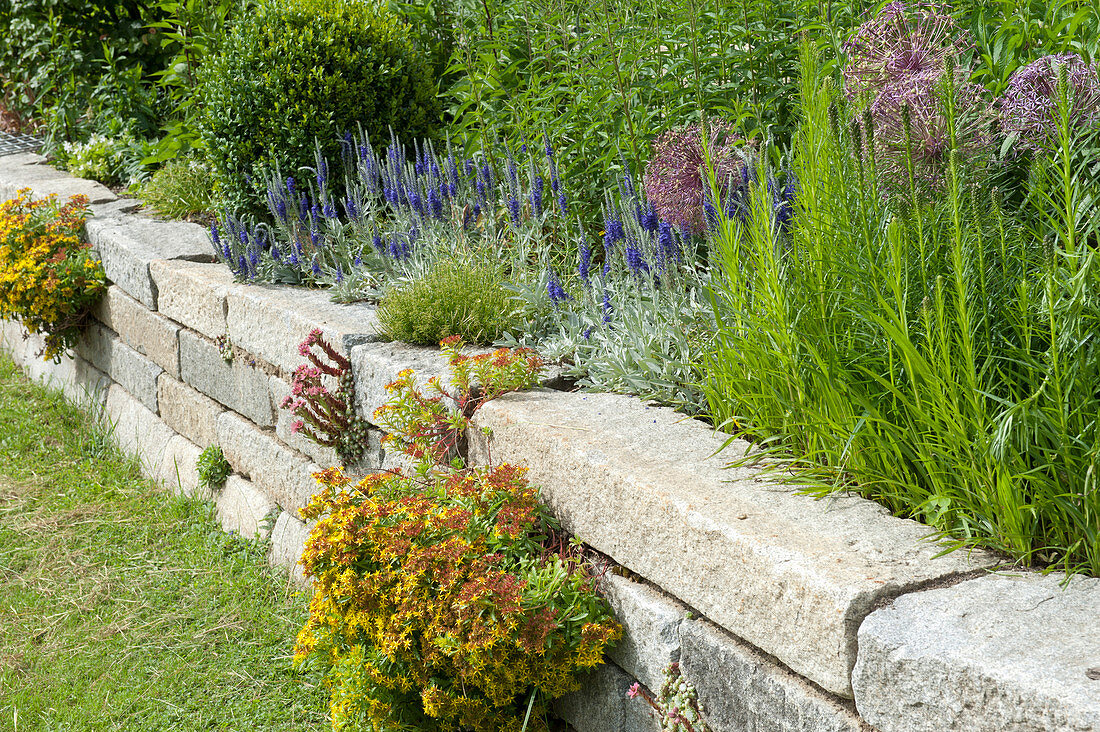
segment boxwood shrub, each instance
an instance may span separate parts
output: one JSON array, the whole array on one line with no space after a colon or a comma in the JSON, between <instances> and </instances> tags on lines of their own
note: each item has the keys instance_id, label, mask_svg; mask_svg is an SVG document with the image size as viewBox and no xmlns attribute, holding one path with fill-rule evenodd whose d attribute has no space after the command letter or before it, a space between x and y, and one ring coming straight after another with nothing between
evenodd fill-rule
<instances>
[{"instance_id":1,"label":"boxwood shrub","mask_svg":"<svg viewBox=\"0 0 1100 732\"><path fill-rule=\"evenodd\" d=\"M277 166L286 174L314 164L316 143L326 159L338 159L342 134L361 126L373 139L386 139L391 128L404 137L431 136L439 124L440 107L436 98L437 86L422 53L415 48L407 26L382 3L356 0L264 0L252 14L240 20L202 74L199 129L214 171L223 205L236 211L263 212L263 174Z\"/></svg>"}]
</instances>

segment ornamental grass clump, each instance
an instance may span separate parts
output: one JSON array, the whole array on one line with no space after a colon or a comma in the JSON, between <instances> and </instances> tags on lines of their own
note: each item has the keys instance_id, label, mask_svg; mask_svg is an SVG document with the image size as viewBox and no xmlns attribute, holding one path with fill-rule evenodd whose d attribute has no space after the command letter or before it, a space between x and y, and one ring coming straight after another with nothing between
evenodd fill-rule
<instances>
[{"instance_id":1,"label":"ornamental grass clump","mask_svg":"<svg viewBox=\"0 0 1100 732\"><path fill-rule=\"evenodd\" d=\"M59 359L64 350L77 342L96 302L106 290L106 279L103 267L83 238L88 202L85 196L75 196L62 205L53 196L33 201L30 189L21 189L15 198L0 204L0 316L17 318L30 333L42 333L45 341L44 359Z\"/></svg>"},{"instance_id":2,"label":"ornamental grass clump","mask_svg":"<svg viewBox=\"0 0 1100 732\"><path fill-rule=\"evenodd\" d=\"M170 161L157 171L141 189L141 195L146 206L152 208L157 214L171 219L190 220L209 220L216 206L214 198L214 183L212 173L208 165L195 158L183 158Z\"/></svg>"},{"instance_id":3,"label":"ornamental grass clump","mask_svg":"<svg viewBox=\"0 0 1100 732\"><path fill-rule=\"evenodd\" d=\"M356 482L333 468L317 475L321 490L301 513L318 521L306 544L301 564L315 583L309 619L297 637L295 661L323 668L331 695L330 708L334 729L506 732L547 729L545 718L549 701L581 686L579 674L601 664L604 652L622 633L606 602L595 593L595 579L576 543L567 542L519 468L508 464L467 469L454 459L449 436L487 398L532 384L541 364L529 354L502 351L490 356L467 358L458 353L460 341L444 344L456 369L456 401L463 406L448 419L441 394L424 395L409 372L388 387L394 396L379 415L405 454L418 461L417 471L374 474Z\"/></svg>"},{"instance_id":4,"label":"ornamental grass clump","mask_svg":"<svg viewBox=\"0 0 1100 732\"><path fill-rule=\"evenodd\" d=\"M1092 245L1100 220L1088 214L1097 190L1077 177L1073 154L1066 150L1036 165L1049 174L1031 178L1024 206L1040 211L1018 211L987 177L968 177L966 155L957 138L949 137L941 187L934 196L882 196L874 168L860 158L860 136L829 120L840 96L825 81L828 75L807 42L804 46L803 122L791 160L800 184L793 224L786 240L762 214L731 223L717 239L712 301L719 334L707 361L706 389L713 416L730 429L765 443L792 479L818 495L846 489L881 502L899 515L918 518L958 544L997 548L1025 564L1100 573L1100 487L1094 466L1100 458L1100 345L1100 259ZM771 194L759 186L752 195L753 212L771 208ZM1067 115L1060 114L1058 139L1068 146Z\"/></svg>"},{"instance_id":5,"label":"ornamental grass clump","mask_svg":"<svg viewBox=\"0 0 1100 732\"><path fill-rule=\"evenodd\" d=\"M488 262L446 260L438 263L423 277L391 288L382 299L377 310L382 336L414 344L433 345L450 336L460 336L465 340L478 345L491 345L515 324L519 304L504 284L503 274L500 268Z\"/></svg>"}]
</instances>

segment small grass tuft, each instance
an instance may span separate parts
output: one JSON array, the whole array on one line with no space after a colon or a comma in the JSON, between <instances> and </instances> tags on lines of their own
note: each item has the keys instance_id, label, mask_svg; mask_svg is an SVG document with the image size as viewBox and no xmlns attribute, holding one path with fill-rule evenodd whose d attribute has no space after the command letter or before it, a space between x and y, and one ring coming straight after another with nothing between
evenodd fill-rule
<instances>
[{"instance_id":1,"label":"small grass tuft","mask_svg":"<svg viewBox=\"0 0 1100 732\"><path fill-rule=\"evenodd\" d=\"M146 205L167 218L208 223L207 219L211 219L214 206L214 185L211 171L204 164L192 159L181 159L168 162L154 174L140 191Z\"/></svg>"},{"instance_id":2,"label":"small grass tuft","mask_svg":"<svg viewBox=\"0 0 1100 732\"><path fill-rule=\"evenodd\" d=\"M421 345L436 345L445 338L457 335L470 344L489 345L496 341L517 321L518 302L503 284L503 273L492 265L480 262L472 263L449 260L436 265L428 275L387 293L377 309L384 337Z\"/></svg>"}]
</instances>

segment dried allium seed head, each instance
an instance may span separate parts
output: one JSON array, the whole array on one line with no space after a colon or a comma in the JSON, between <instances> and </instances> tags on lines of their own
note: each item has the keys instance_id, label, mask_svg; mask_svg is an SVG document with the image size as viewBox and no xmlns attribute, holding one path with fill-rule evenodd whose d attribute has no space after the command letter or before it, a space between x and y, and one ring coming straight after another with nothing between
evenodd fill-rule
<instances>
[{"instance_id":1,"label":"dried allium seed head","mask_svg":"<svg viewBox=\"0 0 1100 732\"><path fill-rule=\"evenodd\" d=\"M1100 121L1100 74L1096 66L1090 66L1078 54L1068 53L1043 57L1017 70L1011 78L1004 95L999 102L1001 124L1004 132L1018 134L1021 145L1033 149L1041 149L1049 146L1056 136L1059 102L1058 80L1060 68L1064 69L1069 102L1069 120L1071 129L1079 129Z\"/></svg>"},{"instance_id":2,"label":"dried allium seed head","mask_svg":"<svg viewBox=\"0 0 1100 732\"><path fill-rule=\"evenodd\" d=\"M700 233L706 230L704 211L705 192L708 187L702 141L702 132L699 124L670 129L654 141L652 158L646 167L644 178L645 192L660 218L683 231ZM721 122L710 122L708 145L711 160L719 187L724 193L729 185L741 185L745 162L739 147L744 144L741 137L733 133L730 126Z\"/></svg>"},{"instance_id":3,"label":"dried allium seed head","mask_svg":"<svg viewBox=\"0 0 1100 732\"><path fill-rule=\"evenodd\" d=\"M952 18L938 5L926 4L912 8L903 2L893 2L885 7L876 15L859 26L844 45L848 57L843 73L847 95L852 99L867 95L872 96L904 77L931 72L942 74L950 59L972 48L968 35L957 27Z\"/></svg>"},{"instance_id":4,"label":"dried allium seed head","mask_svg":"<svg viewBox=\"0 0 1100 732\"><path fill-rule=\"evenodd\" d=\"M904 185L908 184L907 147L911 146L913 170L917 184L935 189L944 181L949 162L950 134L943 91L943 77L941 73L932 71L901 79L882 90L870 107L878 169L887 185ZM957 150L962 159L974 159L991 145L992 110L981 86L960 80L955 83L955 110L954 114Z\"/></svg>"}]
</instances>

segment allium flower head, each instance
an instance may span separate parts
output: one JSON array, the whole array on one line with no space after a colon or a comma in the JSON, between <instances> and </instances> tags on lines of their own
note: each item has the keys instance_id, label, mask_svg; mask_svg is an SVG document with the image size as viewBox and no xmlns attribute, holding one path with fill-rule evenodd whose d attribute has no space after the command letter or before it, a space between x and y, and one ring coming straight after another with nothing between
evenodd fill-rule
<instances>
[{"instance_id":1,"label":"allium flower head","mask_svg":"<svg viewBox=\"0 0 1100 732\"><path fill-rule=\"evenodd\" d=\"M999 103L1002 128L1005 132L1017 134L1022 145L1032 149L1048 147L1056 135L1056 123L1059 113L1058 75L1060 66L1064 70L1069 100L1069 118L1071 129L1079 129L1100 121L1100 73L1096 66L1089 66L1078 54L1068 53L1043 57L1019 69L1013 74Z\"/></svg>"},{"instance_id":2,"label":"allium flower head","mask_svg":"<svg viewBox=\"0 0 1100 732\"><path fill-rule=\"evenodd\" d=\"M705 192L709 186L702 142L702 132L699 124L671 129L654 141L653 154L643 177L646 195L661 219L686 232L698 234L706 230L704 211ZM733 133L728 125L718 122L710 122L708 147L717 182L723 193L731 184L738 185L745 162L738 147L742 139Z\"/></svg>"},{"instance_id":3,"label":"allium flower head","mask_svg":"<svg viewBox=\"0 0 1100 732\"><path fill-rule=\"evenodd\" d=\"M943 81L941 72L932 71L903 78L882 90L870 107L879 172L889 184L905 186L908 182L907 147L910 144L914 174L917 184L935 189L942 183L948 166L950 150L949 127L942 91ZM992 141L991 131L992 111L981 86L960 80L955 83L955 128L958 153L964 159L973 159L984 151ZM910 143L906 141L905 116L909 117Z\"/></svg>"},{"instance_id":4,"label":"allium flower head","mask_svg":"<svg viewBox=\"0 0 1100 732\"><path fill-rule=\"evenodd\" d=\"M943 74L949 58L956 57L971 47L969 38L943 9L935 5L927 4L911 8L904 2L892 2L857 28L843 46L848 54L843 73L847 95L853 99L865 94L875 95L886 87L904 78L923 73Z\"/></svg>"}]
</instances>

